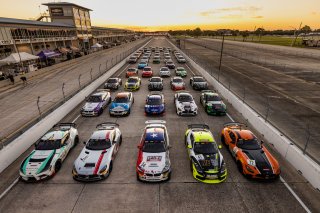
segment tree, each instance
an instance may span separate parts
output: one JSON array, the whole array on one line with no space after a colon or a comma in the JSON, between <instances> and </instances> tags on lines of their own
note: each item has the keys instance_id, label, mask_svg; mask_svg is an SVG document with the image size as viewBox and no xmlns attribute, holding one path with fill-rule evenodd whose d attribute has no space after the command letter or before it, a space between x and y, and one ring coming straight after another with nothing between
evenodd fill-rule
<instances>
[{"instance_id":1,"label":"tree","mask_svg":"<svg viewBox=\"0 0 320 213\"><path fill-rule=\"evenodd\" d=\"M311 32L312 30L310 26L306 25L305 26L301 28L301 32L306 34Z\"/></svg>"},{"instance_id":2,"label":"tree","mask_svg":"<svg viewBox=\"0 0 320 213\"><path fill-rule=\"evenodd\" d=\"M196 37L198 37L202 35L202 32L200 28L198 26L197 28L193 30L193 35Z\"/></svg>"},{"instance_id":3,"label":"tree","mask_svg":"<svg viewBox=\"0 0 320 213\"><path fill-rule=\"evenodd\" d=\"M243 43L249 35L249 31L247 30L245 31L243 31L239 34L241 34L243 38Z\"/></svg>"}]
</instances>

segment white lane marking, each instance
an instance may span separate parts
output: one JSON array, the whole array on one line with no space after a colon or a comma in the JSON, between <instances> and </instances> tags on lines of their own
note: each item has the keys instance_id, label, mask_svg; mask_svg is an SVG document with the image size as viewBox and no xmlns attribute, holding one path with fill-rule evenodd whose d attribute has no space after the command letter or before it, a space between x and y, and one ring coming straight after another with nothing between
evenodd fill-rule
<instances>
[{"instance_id":1,"label":"white lane marking","mask_svg":"<svg viewBox=\"0 0 320 213\"><path fill-rule=\"evenodd\" d=\"M280 175L280 179L281 181L291 193L296 199L304 209L307 213L311 213L310 209L308 208L300 198L287 183Z\"/></svg>"},{"instance_id":2,"label":"white lane marking","mask_svg":"<svg viewBox=\"0 0 320 213\"><path fill-rule=\"evenodd\" d=\"M194 76L195 74L190 67L186 64L185 64L187 68L191 71Z\"/></svg>"},{"instance_id":3,"label":"white lane marking","mask_svg":"<svg viewBox=\"0 0 320 213\"><path fill-rule=\"evenodd\" d=\"M282 177L281 175L280 178L281 181L286 187L289 191L295 198L297 200L307 213L311 213L310 209L307 207L301 199L293 190L288 184ZM232 122L236 122L235 121L227 112L227 115Z\"/></svg>"},{"instance_id":4,"label":"white lane marking","mask_svg":"<svg viewBox=\"0 0 320 213\"><path fill-rule=\"evenodd\" d=\"M122 71L116 76L119 77L125 70L126 72L126 69L131 65L129 64L128 64L123 71Z\"/></svg>"},{"instance_id":5,"label":"white lane marking","mask_svg":"<svg viewBox=\"0 0 320 213\"><path fill-rule=\"evenodd\" d=\"M19 178L16 178L12 184L0 195L0 201L14 186L19 182Z\"/></svg>"},{"instance_id":6,"label":"white lane marking","mask_svg":"<svg viewBox=\"0 0 320 213\"><path fill-rule=\"evenodd\" d=\"M75 123L81 115L80 114L71 122L74 123Z\"/></svg>"}]
</instances>

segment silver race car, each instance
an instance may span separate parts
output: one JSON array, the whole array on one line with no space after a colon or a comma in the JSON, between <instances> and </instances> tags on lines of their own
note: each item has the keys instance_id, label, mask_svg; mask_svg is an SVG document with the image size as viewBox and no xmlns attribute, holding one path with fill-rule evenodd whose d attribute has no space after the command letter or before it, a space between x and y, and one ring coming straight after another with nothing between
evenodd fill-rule
<instances>
[{"instance_id":1,"label":"silver race car","mask_svg":"<svg viewBox=\"0 0 320 213\"><path fill-rule=\"evenodd\" d=\"M52 130L47 133L39 140L35 143L35 148L30 154L22 163L20 167L20 176L23 181L33 182L48 178L58 172L62 165L62 163L68 154L71 149L78 143L79 139L78 132L74 123L59 123L54 126Z\"/></svg>"},{"instance_id":2,"label":"silver race car","mask_svg":"<svg viewBox=\"0 0 320 213\"><path fill-rule=\"evenodd\" d=\"M176 108L176 113L181 116L182 115L197 115L197 112L198 108L191 94L187 92L183 91L182 91L175 93L174 100Z\"/></svg>"},{"instance_id":3,"label":"silver race car","mask_svg":"<svg viewBox=\"0 0 320 213\"><path fill-rule=\"evenodd\" d=\"M72 172L73 178L80 181L95 181L104 179L109 176L112 170L113 165L113 161L118 151L122 141L122 136L118 123L107 122L97 125L97 130L93 133L88 141L84 142L85 146L76 160L75 159L74 166Z\"/></svg>"},{"instance_id":4,"label":"silver race car","mask_svg":"<svg viewBox=\"0 0 320 213\"><path fill-rule=\"evenodd\" d=\"M87 98L86 102L80 111L82 116L98 116L103 113L103 111L111 101L111 96L109 90L103 89L98 89L97 92L96 92Z\"/></svg>"}]
</instances>

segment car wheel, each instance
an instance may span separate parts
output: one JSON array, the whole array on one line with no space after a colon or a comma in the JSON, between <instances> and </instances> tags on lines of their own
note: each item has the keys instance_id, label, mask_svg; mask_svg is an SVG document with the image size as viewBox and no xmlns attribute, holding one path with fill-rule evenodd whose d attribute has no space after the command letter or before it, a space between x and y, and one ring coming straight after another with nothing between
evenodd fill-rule
<instances>
[{"instance_id":1,"label":"car wheel","mask_svg":"<svg viewBox=\"0 0 320 213\"><path fill-rule=\"evenodd\" d=\"M193 174L193 164L191 159L190 162L190 170Z\"/></svg>"},{"instance_id":2,"label":"car wheel","mask_svg":"<svg viewBox=\"0 0 320 213\"><path fill-rule=\"evenodd\" d=\"M170 181L171 177L171 171L168 176L168 179L165 181Z\"/></svg>"},{"instance_id":3,"label":"car wheel","mask_svg":"<svg viewBox=\"0 0 320 213\"><path fill-rule=\"evenodd\" d=\"M243 167L240 161L237 161L237 166L239 171L243 174Z\"/></svg>"},{"instance_id":4,"label":"car wheel","mask_svg":"<svg viewBox=\"0 0 320 213\"><path fill-rule=\"evenodd\" d=\"M108 173L109 176L112 171L113 167L113 162L111 160L109 167L109 172L108 170L109 175Z\"/></svg>"},{"instance_id":5,"label":"car wheel","mask_svg":"<svg viewBox=\"0 0 320 213\"><path fill-rule=\"evenodd\" d=\"M131 112L131 109L129 109L127 115L129 116Z\"/></svg>"},{"instance_id":6,"label":"car wheel","mask_svg":"<svg viewBox=\"0 0 320 213\"><path fill-rule=\"evenodd\" d=\"M136 175L137 181L141 182L140 178L139 177L138 173L136 173Z\"/></svg>"},{"instance_id":7,"label":"car wheel","mask_svg":"<svg viewBox=\"0 0 320 213\"><path fill-rule=\"evenodd\" d=\"M119 142L119 146L121 146L122 142L122 136L121 134Z\"/></svg>"},{"instance_id":8,"label":"car wheel","mask_svg":"<svg viewBox=\"0 0 320 213\"><path fill-rule=\"evenodd\" d=\"M221 135L221 142L225 144L226 145L227 145L225 141L224 135Z\"/></svg>"},{"instance_id":9,"label":"car wheel","mask_svg":"<svg viewBox=\"0 0 320 213\"><path fill-rule=\"evenodd\" d=\"M103 109L101 107L101 110L100 110L98 115L101 115L103 113Z\"/></svg>"},{"instance_id":10,"label":"car wheel","mask_svg":"<svg viewBox=\"0 0 320 213\"><path fill-rule=\"evenodd\" d=\"M54 172L55 173L56 173L60 170L62 165L60 160L59 160L55 163Z\"/></svg>"},{"instance_id":11,"label":"car wheel","mask_svg":"<svg viewBox=\"0 0 320 213\"><path fill-rule=\"evenodd\" d=\"M73 147L74 147L78 144L79 140L79 137L77 135L75 138Z\"/></svg>"}]
</instances>

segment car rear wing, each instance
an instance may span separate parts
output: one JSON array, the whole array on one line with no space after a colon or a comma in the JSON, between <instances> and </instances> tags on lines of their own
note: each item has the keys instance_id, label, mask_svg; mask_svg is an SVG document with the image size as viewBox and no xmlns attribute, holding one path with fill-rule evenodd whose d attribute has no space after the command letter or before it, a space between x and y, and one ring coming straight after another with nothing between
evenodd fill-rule
<instances>
[{"instance_id":1,"label":"car rear wing","mask_svg":"<svg viewBox=\"0 0 320 213\"><path fill-rule=\"evenodd\" d=\"M162 125L166 124L166 121L162 120L149 120L145 122L146 125L153 124L164 124Z\"/></svg>"},{"instance_id":2,"label":"car rear wing","mask_svg":"<svg viewBox=\"0 0 320 213\"><path fill-rule=\"evenodd\" d=\"M53 128L54 129L65 129L67 130L71 128L72 127L76 128L77 125L74 123L58 123L54 125Z\"/></svg>"},{"instance_id":3,"label":"car rear wing","mask_svg":"<svg viewBox=\"0 0 320 213\"><path fill-rule=\"evenodd\" d=\"M119 124L114 122L103 122L105 123L101 123L96 126L97 129L108 129L112 128L119 127Z\"/></svg>"},{"instance_id":4,"label":"car rear wing","mask_svg":"<svg viewBox=\"0 0 320 213\"><path fill-rule=\"evenodd\" d=\"M152 95L163 95L163 93L159 91L153 91L149 94Z\"/></svg>"},{"instance_id":5,"label":"car rear wing","mask_svg":"<svg viewBox=\"0 0 320 213\"><path fill-rule=\"evenodd\" d=\"M201 129L205 129L210 130L210 127L206 124L189 124L188 127L188 129L192 129L196 128Z\"/></svg>"},{"instance_id":6,"label":"car rear wing","mask_svg":"<svg viewBox=\"0 0 320 213\"><path fill-rule=\"evenodd\" d=\"M214 93L218 93L214 90L201 90L201 93L207 93L211 92Z\"/></svg>"},{"instance_id":7,"label":"car rear wing","mask_svg":"<svg viewBox=\"0 0 320 213\"><path fill-rule=\"evenodd\" d=\"M98 89L95 91L100 92L104 92L102 91L110 92L110 90L108 89Z\"/></svg>"},{"instance_id":8,"label":"car rear wing","mask_svg":"<svg viewBox=\"0 0 320 213\"><path fill-rule=\"evenodd\" d=\"M225 127L234 127L242 129L240 128L245 127L246 127L246 125L242 123L238 122L227 122L229 123L225 123L224 126Z\"/></svg>"}]
</instances>

